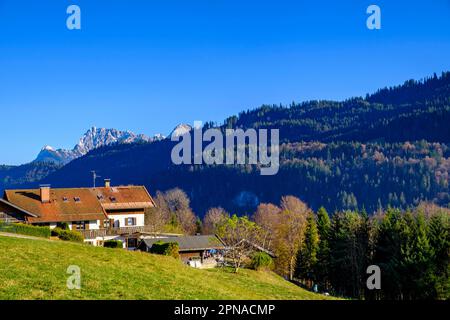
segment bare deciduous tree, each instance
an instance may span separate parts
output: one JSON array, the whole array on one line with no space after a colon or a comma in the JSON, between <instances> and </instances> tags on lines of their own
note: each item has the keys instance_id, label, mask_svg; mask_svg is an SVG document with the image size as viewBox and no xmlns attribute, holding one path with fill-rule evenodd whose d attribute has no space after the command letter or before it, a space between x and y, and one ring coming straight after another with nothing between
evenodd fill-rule
<instances>
[{"instance_id":1,"label":"bare deciduous tree","mask_svg":"<svg viewBox=\"0 0 450 320\"><path fill-rule=\"evenodd\" d=\"M253 217L253 221L255 221L262 229L263 233L262 244L264 248L270 249L272 248L274 232L277 225L278 226L281 209L274 205L269 203L267 204L264 203L259 205Z\"/></svg>"},{"instance_id":2,"label":"bare deciduous tree","mask_svg":"<svg viewBox=\"0 0 450 320\"><path fill-rule=\"evenodd\" d=\"M197 228L196 221L197 220L195 215L190 208L188 209L181 210L176 212L176 216L181 227L186 234L190 234L191 235L195 234Z\"/></svg>"},{"instance_id":3,"label":"bare deciduous tree","mask_svg":"<svg viewBox=\"0 0 450 320\"><path fill-rule=\"evenodd\" d=\"M280 208L272 204L263 204L259 206L254 216L254 220L265 232L263 235L263 246L268 247L276 253L276 268L279 273L287 276L292 279L295 271L297 254L304 240L304 233L306 225L306 220L310 211L305 203L293 196L286 196L281 199Z\"/></svg>"},{"instance_id":4,"label":"bare deciduous tree","mask_svg":"<svg viewBox=\"0 0 450 320\"><path fill-rule=\"evenodd\" d=\"M306 221L306 215L309 211L308 206L298 198L294 196L289 195L287 196L283 196L280 203L280 206L282 210L292 212L296 214L303 215Z\"/></svg>"},{"instance_id":5,"label":"bare deciduous tree","mask_svg":"<svg viewBox=\"0 0 450 320\"><path fill-rule=\"evenodd\" d=\"M218 230L218 227L222 224L229 218L229 214L222 208L220 207L216 207L218 208L213 208L209 209L204 218L203 223L203 230L204 234L216 234Z\"/></svg>"},{"instance_id":6,"label":"bare deciduous tree","mask_svg":"<svg viewBox=\"0 0 450 320\"><path fill-rule=\"evenodd\" d=\"M164 231L164 226L168 223L167 214L166 216L163 210L162 210L158 207L154 207L150 208L145 209L145 225L149 230L150 232L155 233L160 233Z\"/></svg>"},{"instance_id":7,"label":"bare deciduous tree","mask_svg":"<svg viewBox=\"0 0 450 320\"><path fill-rule=\"evenodd\" d=\"M157 213L154 214L155 219L159 218L164 221L164 226L170 225L173 227L179 227L183 233L194 234L196 229L196 217L191 208L190 207L190 201L185 192L178 188L174 188L163 193L158 191L155 200ZM156 220L152 222L149 215L149 222L156 224Z\"/></svg>"}]
</instances>

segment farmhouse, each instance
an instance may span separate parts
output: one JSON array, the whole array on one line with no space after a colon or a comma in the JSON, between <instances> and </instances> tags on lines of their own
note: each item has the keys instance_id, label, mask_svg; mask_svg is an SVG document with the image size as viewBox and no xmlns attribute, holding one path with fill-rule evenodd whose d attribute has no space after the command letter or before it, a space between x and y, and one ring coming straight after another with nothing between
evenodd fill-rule
<instances>
[{"instance_id":1,"label":"farmhouse","mask_svg":"<svg viewBox=\"0 0 450 320\"><path fill-rule=\"evenodd\" d=\"M136 247L138 240L133 234L144 231L144 223L145 209L156 206L154 201L144 186L122 186L112 187L108 178L102 188L52 188L46 184L38 189L14 190L6 190L0 202L0 221L13 222L19 222L43 226L48 226L52 229L63 223L67 223L70 229L78 231L84 236L85 241L93 245L100 245L107 240L116 239L124 241L125 247Z\"/></svg>"},{"instance_id":2,"label":"farmhouse","mask_svg":"<svg viewBox=\"0 0 450 320\"><path fill-rule=\"evenodd\" d=\"M173 242L178 244L180 257L184 262L196 267L201 267L212 263L214 267L216 263L216 259L220 252L226 249L225 245L220 238L214 235L197 235L193 236L186 236L170 237L161 239L153 238L145 238L139 243L138 249L149 253L151 248L156 242L161 241L168 243Z\"/></svg>"}]
</instances>

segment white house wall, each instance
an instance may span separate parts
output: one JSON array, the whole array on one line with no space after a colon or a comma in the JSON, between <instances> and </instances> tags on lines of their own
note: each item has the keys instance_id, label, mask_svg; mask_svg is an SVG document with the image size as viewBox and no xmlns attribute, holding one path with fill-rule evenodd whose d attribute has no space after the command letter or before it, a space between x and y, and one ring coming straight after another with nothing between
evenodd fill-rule
<instances>
[{"instance_id":1,"label":"white house wall","mask_svg":"<svg viewBox=\"0 0 450 320\"><path fill-rule=\"evenodd\" d=\"M91 220L93 221L89 221L89 229L92 230L98 230L99 228L99 220ZM57 227L57 223L55 222L50 222L49 225L50 229L53 229ZM72 224L70 221L68 224L70 230L72 230Z\"/></svg>"},{"instance_id":2,"label":"white house wall","mask_svg":"<svg viewBox=\"0 0 450 320\"><path fill-rule=\"evenodd\" d=\"M145 224L145 216L142 212L142 214L122 214L114 215L108 214L108 218L110 219L114 219L114 221L120 220L119 221L121 229L123 227L132 227L130 226L126 226L125 222L127 218L136 218L136 225L134 226L144 226Z\"/></svg>"}]
</instances>

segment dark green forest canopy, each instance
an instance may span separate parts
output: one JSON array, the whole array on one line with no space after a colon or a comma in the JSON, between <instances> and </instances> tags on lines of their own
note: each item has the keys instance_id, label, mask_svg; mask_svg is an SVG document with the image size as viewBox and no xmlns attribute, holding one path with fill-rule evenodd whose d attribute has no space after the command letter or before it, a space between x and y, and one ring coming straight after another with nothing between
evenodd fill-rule
<instances>
[{"instance_id":1,"label":"dark green forest canopy","mask_svg":"<svg viewBox=\"0 0 450 320\"><path fill-rule=\"evenodd\" d=\"M353 98L342 102L328 101L311 101L298 104L294 102L289 106L265 105L257 109L245 111L236 116L228 118L224 123L224 127L254 128L275 128L280 129L281 140L288 142L309 141L359 141L363 142L372 141L386 141L391 142L425 140L435 142L450 142L450 129L448 125L450 118L450 72L444 72L440 77L436 76L419 81L410 80L397 87L381 89L376 93L365 98Z\"/></svg>"},{"instance_id":2,"label":"dark green forest canopy","mask_svg":"<svg viewBox=\"0 0 450 320\"><path fill-rule=\"evenodd\" d=\"M373 94L340 102L328 101L313 101L287 106L265 106L228 118L220 128L279 128L282 143L280 172L274 176L261 176L257 166L209 166L205 165L189 166L174 166L169 158L173 143L167 140L146 144L116 145L95 150L60 169L47 164L34 163L18 167L0 167L0 189L22 186L35 187L40 183L51 183L54 187L92 186L91 170L97 170L102 176L111 178L114 184L143 184L152 192L180 187L189 195L194 211L201 216L211 207L221 206L231 212L252 214L258 203L267 202L278 203L281 196L290 194L299 197L315 210L324 205L330 212L346 209L364 208L370 213L389 205L402 208L415 206L421 201L433 201L439 205L448 206L450 202L449 191L450 151L450 71L420 81L410 80L400 86L382 89ZM213 123L206 123L205 128L218 126Z\"/></svg>"}]
</instances>

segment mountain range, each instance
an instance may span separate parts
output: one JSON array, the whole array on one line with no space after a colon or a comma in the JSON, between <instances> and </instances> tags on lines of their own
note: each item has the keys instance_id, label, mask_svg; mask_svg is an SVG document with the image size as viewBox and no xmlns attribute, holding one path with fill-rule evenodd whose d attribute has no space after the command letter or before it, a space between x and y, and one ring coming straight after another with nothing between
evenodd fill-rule
<instances>
[{"instance_id":1,"label":"mountain range","mask_svg":"<svg viewBox=\"0 0 450 320\"><path fill-rule=\"evenodd\" d=\"M55 149L52 147L47 145L42 149L34 161L37 162L51 162L64 165L75 159L80 157L97 148L117 144L144 143L155 140L142 134L137 135L130 131L121 131L114 129L109 129L92 127L81 137L79 141L72 150L60 149Z\"/></svg>"},{"instance_id":2,"label":"mountain range","mask_svg":"<svg viewBox=\"0 0 450 320\"><path fill-rule=\"evenodd\" d=\"M329 210L362 209L372 212L381 207L392 206L404 208L416 205L422 201L432 201L444 206L449 206L450 155L450 71L418 81L409 79L403 85L381 89L374 93L341 101L310 101L288 105L264 105L256 109L244 111L228 118L221 124L207 122L205 128L216 127L222 130L229 128L276 128L280 130L280 170L276 176L260 176L258 166L218 165L173 165L170 158L171 150L175 143L168 139L146 139L139 135L131 135L135 141L130 141L123 135L111 135L126 143L105 143L105 138L110 136L105 130L97 144L91 135L83 145L83 154L77 153L71 160L42 162L42 159L51 159L55 150L49 148L33 163L17 167L0 166L0 188L35 187L40 183L49 183L56 187L90 186L92 182L91 170L96 170L104 177L111 178L113 184L143 184L154 194L158 190L180 187L189 195L193 209L201 217L209 207L220 206L233 213L251 214L260 202L278 203L281 196L289 194L299 197L314 209L323 206ZM187 125L178 125L169 137L180 135L192 129Z\"/></svg>"}]
</instances>

